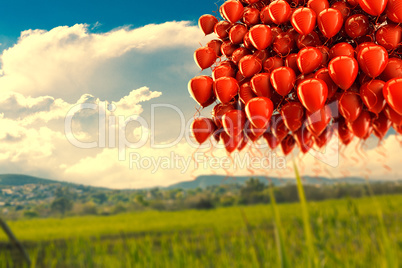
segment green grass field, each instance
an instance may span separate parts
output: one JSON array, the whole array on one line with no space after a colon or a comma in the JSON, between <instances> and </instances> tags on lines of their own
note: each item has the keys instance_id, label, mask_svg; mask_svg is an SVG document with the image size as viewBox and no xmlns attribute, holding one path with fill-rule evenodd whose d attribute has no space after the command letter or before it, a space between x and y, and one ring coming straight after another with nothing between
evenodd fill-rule
<instances>
[{"instance_id":1,"label":"green grass field","mask_svg":"<svg viewBox=\"0 0 402 268\"><path fill-rule=\"evenodd\" d=\"M206 211L191 210L187 211L169 212L150 211L109 216L89 216L58 219L43 219L21 220L9 223L16 236L24 242L35 267L261 267L280 267L271 205L258 205L256 206L220 208ZM386 267L386 251L388 242L393 250L391 258L395 261L402 258L402 195L377 197L384 217L384 223L389 241L385 241L373 199L372 198L333 200L309 204L310 220L313 233L314 253L320 267ZM300 203L278 205L282 223L284 249L291 267L308 267L308 256ZM2 248L0 250L0 267L13 267L10 251ZM6 242L6 236L0 232L0 242Z\"/></svg>"}]
</instances>

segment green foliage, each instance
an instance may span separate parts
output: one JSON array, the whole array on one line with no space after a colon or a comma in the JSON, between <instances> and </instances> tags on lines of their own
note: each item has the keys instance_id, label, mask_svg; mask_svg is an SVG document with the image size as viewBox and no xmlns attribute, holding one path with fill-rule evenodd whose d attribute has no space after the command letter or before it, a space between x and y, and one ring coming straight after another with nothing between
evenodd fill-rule
<instances>
[{"instance_id":1,"label":"green foliage","mask_svg":"<svg viewBox=\"0 0 402 268\"><path fill-rule=\"evenodd\" d=\"M73 202L69 199L65 197L60 197L56 199L51 203L51 210L54 212L59 213L63 216L66 212L71 210L73 206Z\"/></svg>"}]
</instances>

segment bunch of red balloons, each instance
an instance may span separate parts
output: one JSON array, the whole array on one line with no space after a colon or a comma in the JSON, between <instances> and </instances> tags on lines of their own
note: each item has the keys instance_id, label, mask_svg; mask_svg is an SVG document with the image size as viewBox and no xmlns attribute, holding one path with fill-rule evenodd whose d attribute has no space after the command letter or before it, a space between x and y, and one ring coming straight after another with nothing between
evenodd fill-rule
<instances>
[{"instance_id":1,"label":"bunch of red balloons","mask_svg":"<svg viewBox=\"0 0 402 268\"><path fill-rule=\"evenodd\" d=\"M402 48L401 44L402 32L402 0L261 0L228 0L221 5L219 10L222 20L210 14L199 18L199 26L206 35L214 33L217 37L195 51L194 60L202 70L212 68L212 76L202 75L192 78L188 86L190 94L203 108L213 104L212 119L201 117L196 118L192 125L193 134L198 143L202 144L212 136L218 141L223 140L226 150L230 153L244 148L248 142L254 142L263 136L272 150L280 145L285 155L289 154L297 144L301 152L305 153L315 145L320 148L326 145L332 135L336 134L344 145L348 145L354 137L365 140L373 133L381 140L392 126L398 133L402 133Z\"/></svg>"}]
</instances>

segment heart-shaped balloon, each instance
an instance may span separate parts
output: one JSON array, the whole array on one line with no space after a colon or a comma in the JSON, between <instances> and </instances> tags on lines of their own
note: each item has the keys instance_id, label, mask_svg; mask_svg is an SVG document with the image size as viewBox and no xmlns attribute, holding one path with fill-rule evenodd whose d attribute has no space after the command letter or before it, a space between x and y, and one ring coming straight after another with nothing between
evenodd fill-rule
<instances>
[{"instance_id":1,"label":"heart-shaped balloon","mask_svg":"<svg viewBox=\"0 0 402 268\"><path fill-rule=\"evenodd\" d=\"M265 72L270 73L277 68L284 66L284 63L282 58L278 56L273 56L275 57L271 57L264 61L263 66Z\"/></svg>"},{"instance_id":2,"label":"heart-shaped balloon","mask_svg":"<svg viewBox=\"0 0 402 268\"><path fill-rule=\"evenodd\" d=\"M281 113L283 119L286 126L290 131L294 132L300 128L302 126L304 113L304 109L301 103L297 102L289 102L282 106L280 113Z\"/></svg>"},{"instance_id":3,"label":"heart-shaped balloon","mask_svg":"<svg viewBox=\"0 0 402 268\"><path fill-rule=\"evenodd\" d=\"M236 67L240 61L243 57L247 55L251 55L253 53L250 50L244 47L239 47L232 53L231 60L235 63Z\"/></svg>"},{"instance_id":4,"label":"heart-shaped balloon","mask_svg":"<svg viewBox=\"0 0 402 268\"><path fill-rule=\"evenodd\" d=\"M362 111L357 119L352 122L348 122L347 124L349 128L354 134L357 137L361 139L365 139L369 133L370 128L371 124L371 117L368 111Z\"/></svg>"},{"instance_id":5,"label":"heart-shaped balloon","mask_svg":"<svg viewBox=\"0 0 402 268\"><path fill-rule=\"evenodd\" d=\"M336 92L338 88L338 86L334 83L329 74L329 70L327 68L324 68L320 69L315 73L314 78L323 80L326 84L328 89L328 94L327 99L331 99L334 95Z\"/></svg>"},{"instance_id":6,"label":"heart-shaped balloon","mask_svg":"<svg viewBox=\"0 0 402 268\"><path fill-rule=\"evenodd\" d=\"M340 11L336 9L330 8L324 10L320 13L319 14L317 18L318 26L321 32L325 37L330 38L331 38L338 34L341 29L343 25L343 17Z\"/></svg>"},{"instance_id":7,"label":"heart-shaped balloon","mask_svg":"<svg viewBox=\"0 0 402 268\"><path fill-rule=\"evenodd\" d=\"M271 149L272 150L276 149L276 148L280 143L280 142L275 136L272 132L265 132L263 135L264 138Z\"/></svg>"},{"instance_id":8,"label":"heart-shaped balloon","mask_svg":"<svg viewBox=\"0 0 402 268\"><path fill-rule=\"evenodd\" d=\"M288 134L281 142L281 145L282 151L285 156L289 154L294 148L296 144L296 142L292 135Z\"/></svg>"},{"instance_id":9,"label":"heart-shaped balloon","mask_svg":"<svg viewBox=\"0 0 402 268\"><path fill-rule=\"evenodd\" d=\"M310 8L306 7L300 7L295 10L292 15L291 19L291 23L292 25L299 34L303 35L307 35L313 31L315 27L316 23L316 15L314 11Z\"/></svg>"},{"instance_id":10,"label":"heart-shaped balloon","mask_svg":"<svg viewBox=\"0 0 402 268\"><path fill-rule=\"evenodd\" d=\"M348 145L353 139L354 135L352 131L349 129L345 120L343 117L340 117L340 119L338 122L338 135L341 141L344 145Z\"/></svg>"},{"instance_id":11,"label":"heart-shaped balloon","mask_svg":"<svg viewBox=\"0 0 402 268\"><path fill-rule=\"evenodd\" d=\"M389 80L384 86L383 90L383 94L387 102L391 107L394 110L398 113L402 115L402 78L396 78Z\"/></svg>"},{"instance_id":12,"label":"heart-shaped balloon","mask_svg":"<svg viewBox=\"0 0 402 268\"><path fill-rule=\"evenodd\" d=\"M229 31L229 40L234 44L241 44L243 41L245 35L248 31L247 27L245 25L241 24L236 24L232 26Z\"/></svg>"},{"instance_id":13,"label":"heart-shaped balloon","mask_svg":"<svg viewBox=\"0 0 402 268\"><path fill-rule=\"evenodd\" d=\"M220 133L221 137L222 141L223 139L223 143L227 152L230 153L234 152L240 145L243 139L243 134L240 134L236 136L230 136L224 131Z\"/></svg>"},{"instance_id":14,"label":"heart-shaped balloon","mask_svg":"<svg viewBox=\"0 0 402 268\"><path fill-rule=\"evenodd\" d=\"M358 62L353 57L343 56L338 56L331 60L328 66L329 72L331 78L341 89L346 90L350 88L355 81L358 74L359 69Z\"/></svg>"},{"instance_id":15,"label":"heart-shaped balloon","mask_svg":"<svg viewBox=\"0 0 402 268\"><path fill-rule=\"evenodd\" d=\"M396 125L402 125L402 115L396 112L388 105L386 105L383 110L384 113L391 122Z\"/></svg>"},{"instance_id":16,"label":"heart-shaped balloon","mask_svg":"<svg viewBox=\"0 0 402 268\"><path fill-rule=\"evenodd\" d=\"M262 61L257 57L253 55L245 55L239 62L239 70L244 77L251 77L256 74L260 72L262 68Z\"/></svg>"},{"instance_id":17,"label":"heart-shaped balloon","mask_svg":"<svg viewBox=\"0 0 402 268\"><path fill-rule=\"evenodd\" d=\"M323 56L320 50L314 47L308 47L301 49L298 54L297 63L299 69L302 74L308 74L312 72L319 67L322 62L323 58Z\"/></svg>"},{"instance_id":18,"label":"heart-shaped balloon","mask_svg":"<svg viewBox=\"0 0 402 268\"><path fill-rule=\"evenodd\" d=\"M220 102L224 103L228 103L237 95L239 87L237 80L232 77L224 77L217 79L214 83L214 90L215 94Z\"/></svg>"},{"instance_id":19,"label":"heart-shaped balloon","mask_svg":"<svg viewBox=\"0 0 402 268\"><path fill-rule=\"evenodd\" d=\"M346 3L342 1L338 1L338 2L333 3L331 7L332 8L336 9L340 11L342 15L344 20L350 15L351 9Z\"/></svg>"},{"instance_id":20,"label":"heart-shaped balloon","mask_svg":"<svg viewBox=\"0 0 402 268\"><path fill-rule=\"evenodd\" d=\"M336 57L341 56L345 56L354 57L355 51L355 50L351 44L344 42L340 42L342 43L338 43L331 47L329 54L329 56L330 60Z\"/></svg>"},{"instance_id":21,"label":"heart-shaped balloon","mask_svg":"<svg viewBox=\"0 0 402 268\"><path fill-rule=\"evenodd\" d=\"M200 28L204 33L206 35L210 34L214 32L214 28L217 23L218 23L218 19L215 16L211 15L202 15L199 19L198 24Z\"/></svg>"},{"instance_id":22,"label":"heart-shaped balloon","mask_svg":"<svg viewBox=\"0 0 402 268\"><path fill-rule=\"evenodd\" d=\"M256 25L252 27L249 31L249 35L250 39L252 45L259 50L263 50L270 46L273 40L272 33L270 27L266 25L260 24L261 25Z\"/></svg>"},{"instance_id":23,"label":"heart-shaped balloon","mask_svg":"<svg viewBox=\"0 0 402 268\"><path fill-rule=\"evenodd\" d=\"M358 0L360 7L367 13L373 16L377 16L381 15L384 11L387 5L388 0Z\"/></svg>"},{"instance_id":24,"label":"heart-shaped balloon","mask_svg":"<svg viewBox=\"0 0 402 268\"><path fill-rule=\"evenodd\" d=\"M371 45L373 46L368 46L359 51L357 59L361 70L371 77L374 78L378 76L383 72L387 65L388 61L388 53L384 47L377 45Z\"/></svg>"},{"instance_id":25,"label":"heart-shaped balloon","mask_svg":"<svg viewBox=\"0 0 402 268\"><path fill-rule=\"evenodd\" d=\"M222 64L213 69L212 74L213 80L216 80L222 77L235 77L236 72L230 65L226 64Z\"/></svg>"},{"instance_id":26,"label":"heart-shaped balloon","mask_svg":"<svg viewBox=\"0 0 402 268\"><path fill-rule=\"evenodd\" d=\"M253 91L258 97L264 97L271 98L273 93L273 90L270 81L270 74L268 73L260 73L253 76L250 81L250 84Z\"/></svg>"},{"instance_id":27,"label":"heart-shaped balloon","mask_svg":"<svg viewBox=\"0 0 402 268\"><path fill-rule=\"evenodd\" d=\"M331 111L329 107L328 106L324 106L323 108L313 113L311 113L307 112L307 120L306 125L307 129L311 132L311 134L315 136L319 136L325 129L330 122L332 117L331 116Z\"/></svg>"},{"instance_id":28,"label":"heart-shaped balloon","mask_svg":"<svg viewBox=\"0 0 402 268\"><path fill-rule=\"evenodd\" d=\"M213 81L211 77L203 75L204 76L198 76L191 79L188 84L188 90L191 95L202 107L206 107L213 103L214 102L216 98L213 89Z\"/></svg>"},{"instance_id":29,"label":"heart-shaped balloon","mask_svg":"<svg viewBox=\"0 0 402 268\"><path fill-rule=\"evenodd\" d=\"M383 95L383 88L385 84L385 82L381 80L373 80L364 84L360 87L360 94L364 104L368 107L369 111L378 114L382 111L386 104L386 102Z\"/></svg>"},{"instance_id":30,"label":"heart-shaped balloon","mask_svg":"<svg viewBox=\"0 0 402 268\"><path fill-rule=\"evenodd\" d=\"M247 104L247 102L253 98L257 97L257 96L253 91L251 86L249 82L245 82L247 83L244 83L240 86L239 93L240 100L245 104Z\"/></svg>"},{"instance_id":31,"label":"heart-shaped balloon","mask_svg":"<svg viewBox=\"0 0 402 268\"><path fill-rule=\"evenodd\" d=\"M307 153L313 146L312 134L311 134L305 126L303 126L297 130L294 135L294 137L299 148L303 154Z\"/></svg>"},{"instance_id":32,"label":"heart-shaped balloon","mask_svg":"<svg viewBox=\"0 0 402 268\"><path fill-rule=\"evenodd\" d=\"M231 137L240 135L244 128L246 117L243 111L241 110L230 110L223 115L222 119L223 127L226 133Z\"/></svg>"},{"instance_id":33,"label":"heart-shaped balloon","mask_svg":"<svg viewBox=\"0 0 402 268\"><path fill-rule=\"evenodd\" d=\"M347 35L352 38L356 38L364 36L369 32L370 22L368 17L362 14L356 14L351 16L346 19L344 28Z\"/></svg>"},{"instance_id":34,"label":"heart-shaped balloon","mask_svg":"<svg viewBox=\"0 0 402 268\"><path fill-rule=\"evenodd\" d=\"M296 79L296 76L294 72L291 68L287 67L280 67L272 71L270 78L271 84L277 93L281 95L281 96L285 96L290 93L290 92L294 87Z\"/></svg>"},{"instance_id":35,"label":"heart-shaped balloon","mask_svg":"<svg viewBox=\"0 0 402 268\"><path fill-rule=\"evenodd\" d=\"M373 123L373 127L374 133L381 141L383 139L391 126L391 124L392 122L388 119L384 113L380 113L376 119L374 119Z\"/></svg>"},{"instance_id":36,"label":"heart-shaped balloon","mask_svg":"<svg viewBox=\"0 0 402 268\"><path fill-rule=\"evenodd\" d=\"M235 51L239 48L239 45L234 44L227 40L228 41L224 41L221 46L221 53L224 55L228 58L230 58L234 52Z\"/></svg>"},{"instance_id":37,"label":"heart-shaped balloon","mask_svg":"<svg viewBox=\"0 0 402 268\"><path fill-rule=\"evenodd\" d=\"M287 33L286 32L284 33L280 33L274 40L273 45L273 49L278 55L283 56L289 55L291 51L296 47L295 42L293 38ZM280 0L282 1L284 0Z\"/></svg>"},{"instance_id":38,"label":"heart-shaped balloon","mask_svg":"<svg viewBox=\"0 0 402 268\"><path fill-rule=\"evenodd\" d=\"M275 0L270 3L268 7L269 15L271 19L275 24L280 25L285 23L288 22L292 14L291 8L289 4L286 1L282 0Z\"/></svg>"},{"instance_id":39,"label":"heart-shaped balloon","mask_svg":"<svg viewBox=\"0 0 402 268\"><path fill-rule=\"evenodd\" d=\"M244 9L243 16L243 21L246 25L250 27L259 23L260 21L260 12L257 8L249 7L246 9Z\"/></svg>"},{"instance_id":40,"label":"heart-shaped balloon","mask_svg":"<svg viewBox=\"0 0 402 268\"><path fill-rule=\"evenodd\" d=\"M232 110L235 110L235 108L232 104L228 104L218 103L213 109L212 114L212 118L216 126L220 129L222 126L222 118L225 113Z\"/></svg>"},{"instance_id":41,"label":"heart-shaped balloon","mask_svg":"<svg viewBox=\"0 0 402 268\"><path fill-rule=\"evenodd\" d=\"M362 111L363 106L362 105L362 101L360 97L357 93L349 91L342 94L339 99L339 111L340 113L347 121L352 122L357 119Z\"/></svg>"},{"instance_id":42,"label":"heart-shaped balloon","mask_svg":"<svg viewBox=\"0 0 402 268\"><path fill-rule=\"evenodd\" d=\"M396 23L402 23L402 11L401 4L400 0L388 0L386 11L387 17L391 20Z\"/></svg>"},{"instance_id":43,"label":"heart-shaped balloon","mask_svg":"<svg viewBox=\"0 0 402 268\"><path fill-rule=\"evenodd\" d=\"M315 13L317 16L323 11L329 8L330 6L328 1L326 0L309 0L307 3L307 7L312 9Z\"/></svg>"},{"instance_id":44,"label":"heart-shaped balloon","mask_svg":"<svg viewBox=\"0 0 402 268\"><path fill-rule=\"evenodd\" d=\"M214 28L214 33L222 40L224 40L228 38L229 32L230 27L232 26L230 22L223 20L217 23Z\"/></svg>"},{"instance_id":45,"label":"heart-shaped balloon","mask_svg":"<svg viewBox=\"0 0 402 268\"><path fill-rule=\"evenodd\" d=\"M311 113L315 112L323 108L328 96L328 89L326 83L320 79L313 78L309 79L306 79L299 84L297 88L297 94L300 101L307 110Z\"/></svg>"},{"instance_id":46,"label":"heart-shaped balloon","mask_svg":"<svg viewBox=\"0 0 402 268\"><path fill-rule=\"evenodd\" d=\"M278 142L281 142L286 136L289 132L289 130L284 123L282 116L280 114L276 114L272 116L270 125L271 131L276 138L277 138Z\"/></svg>"},{"instance_id":47,"label":"heart-shaped balloon","mask_svg":"<svg viewBox=\"0 0 402 268\"><path fill-rule=\"evenodd\" d=\"M326 127L323 132L318 136L313 136L314 143L316 144L318 148L323 148L328 142L331 138L333 133L333 129L330 127Z\"/></svg>"},{"instance_id":48,"label":"heart-shaped balloon","mask_svg":"<svg viewBox=\"0 0 402 268\"><path fill-rule=\"evenodd\" d=\"M385 48L385 49L390 50L398 48L401 42L402 38L402 28L398 25L392 25L388 24L383 26L379 29L376 32L376 39L377 43Z\"/></svg>"},{"instance_id":49,"label":"heart-shaped balloon","mask_svg":"<svg viewBox=\"0 0 402 268\"><path fill-rule=\"evenodd\" d=\"M244 9L243 5L238 1L236 0L227 0L220 8L220 12L223 18L224 18L228 21L233 24L234 23L241 19L243 15Z\"/></svg>"},{"instance_id":50,"label":"heart-shaped balloon","mask_svg":"<svg viewBox=\"0 0 402 268\"><path fill-rule=\"evenodd\" d=\"M259 129L263 129L266 128L271 117L273 112L273 105L272 101L268 98L264 97L257 97L248 101L245 108L246 115L248 119L251 123L254 126Z\"/></svg>"},{"instance_id":51,"label":"heart-shaped balloon","mask_svg":"<svg viewBox=\"0 0 402 268\"><path fill-rule=\"evenodd\" d=\"M386 67L381 75L382 80L387 81L396 78L402 78L402 59L396 58L390 58Z\"/></svg>"},{"instance_id":52,"label":"heart-shaped balloon","mask_svg":"<svg viewBox=\"0 0 402 268\"><path fill-rule=\"evenodd\" d=\"M200 117L195 119L192 123L191 128L194 137L199 144L201 144L205 142L214 133L216 129L216 127L214 123L211 119L202 117Z\"/></svg>"},{"instance_id":53,"label":"heart-shaped balloon","mask_svg":"<svg viewBox=\"0 0 402 268\"><path fill-rule=\"evenodd\" d=\"M202 47L197 49L196 49L194 53L194 59L198 66L203 70L210 67L215 61L217 57L216 53L215 52L212 48L208 47Z\"/></svg>"},{"instance_id":54,"label":"heart-shaped balloon","mask_svg":"<svg viewBox=\"0 0 402 268\"><path fill-rule=\"evenodd\" d=\"M215 53L218 57L222 55L221 50L221 46L223 42L222 41L217 39L212 39L214 40L209 41L206 46L211 48L213 49Z\"/></svg>"},{"instance_id":55,"label":"heart-shaped balloon","mask_svg":"<svg viewBox=\"0 0 402 268\"><path fill-rule=\"evenodd\" d=\"M296 53L292 53L287 56L285 60L285 66L290 68L295 72L296 76L300 74L300 71L297 65L297 60L298 54Z\"/></svg>"}]
</instances>

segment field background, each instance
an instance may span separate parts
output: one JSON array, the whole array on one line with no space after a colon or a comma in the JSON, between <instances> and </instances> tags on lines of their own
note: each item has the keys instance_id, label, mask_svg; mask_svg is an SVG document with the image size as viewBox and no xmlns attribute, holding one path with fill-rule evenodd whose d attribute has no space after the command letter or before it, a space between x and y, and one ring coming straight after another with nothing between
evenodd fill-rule
<instances>
[{"instance_id":1,"label":"field background","mask_svg":"<svg viewBox=\"0 0 402 268\"><path fill-rule=\"evenodd\" d=\"M254 205L252 206L238 206L208 210L160 211L133 212L107 216L90 216L21 220L9 222L10 227L26 247L33 263L33 267L261 267L281 267L275 235L275 229L271 205ZM386 244L373 197L355 199L330 200L319 202L309 202L310 221L313 233L314 253L320 267L386 267ZM303 225L300 203L278 205L282 221L281 228L284 234L284 247L291 267L308 267L308 253ZM376 198L384 216L384 224L391 248L393 260L402 259L402 195L389 195ZM6 246L7 238L0 232L0 267L13 267L14 264L9 250Z\"/></svg>"}]
</instances>

